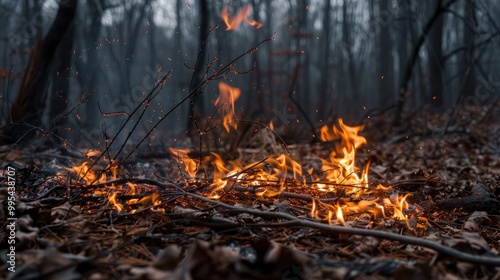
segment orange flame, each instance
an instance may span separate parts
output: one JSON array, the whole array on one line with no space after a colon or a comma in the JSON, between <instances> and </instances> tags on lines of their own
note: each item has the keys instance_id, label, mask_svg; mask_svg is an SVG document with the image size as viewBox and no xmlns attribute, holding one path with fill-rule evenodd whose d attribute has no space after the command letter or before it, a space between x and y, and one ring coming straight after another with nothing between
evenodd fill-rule
<instances>
[{"instance_id":1,"label":"orange flame","mask_svg":"<svg viewBox=\"0 0 500 280\"><path fill-rule=\"evenodd\" d=\"M233 161L225 162L217 153L212 153L214 159L210 162L213 172L213 177L209 197L215 199L221 199L221 192L234 185L251 188L255 195L268 198L303 188L310 188L315 191L330 193L338 192L341 187L345 195L358 198L367 197L356 202L339 200L334 204L326 202L313 196L310 211L311 217L320 220L325 220L330 224L338 224L346 226L348 217L354 214L362 214L364 222L369 216L367 226L371 225L370 217L377 218L387 218L385 209L392 209L392 218L405 221L407 226L411 229L408 217L405 213L409 206L406 200L407 196L392 195L390 199L368 199L367 195L380 194L384 191L390 191L391 187L380 185L370 187L368 180L369 162L362 169L356 166L356 151L361 145L366 144L366 140L360 133L364 126L348 126L340 118L337 125L330 128L324 126L321 130L321 137L323 141L330 141L340 139L340 143L329 155L327 159L321 159L322 165L320 175L314 174L314 169L308 168L307 176L303 175L303 167L289 155L282 154L275 157L269 157L262 161L246 164L240 161ZM235 118L234 107L234 102L240 94L239 89L231 87L224 83L219 83L221 93L215 102L216 105L229 104L228 108L221 113L227 132L231 127L236 128L236 124L231 121ZM198 162L187 157L188 150L178 150L170 149L179 162L185 165L186 171L194 177ZM268 126L272 128L272 121Z\"/></svg>"},{"instance_id":2,"label":"orange flame","mask_svg":"<svg viewBox=\"0 0 500 280\"><path fill-rule=\"evenodd\" d=\"M322 159L323 164L322 169L326 174L326 179L330 182L337 184L356 186L351 188L348 194L362 195L361 189L368 187L367 177L364 170L360 175L359 170L355 165L355 153L357 148L366 143L366 139L358 134L363 128L363 126L355 126L351 127L344 124L343 120L339 118L339 128L333 125L333 134L329 132L328 128L325 125L321 130L321 137L323 141L331 141L337 137L341 137L341 144L337 146L335 150L331 152L329 160Z\"/></svg>"},{"instance_id":3,"label":"orange flame","mask_svg":"<svg viewBox=\"0 0 500 280\"><path fill-rule=\"evenodd\" d=\"M86 155L89 159L91 157L100 155L102 153L99 150L91 149L86 153Z\"/></svg>"},{"instance_id":4,"label":"orange flame","mask_svg":"<svg viewBox=\"0 0 500 280\"><path fill-rule=\"evenodd\" d=\"M179 149L169 148L170 151L179 162L184 164L185 170L188 174L189 176L194 178L198 169L198 161L190 158L188 155L189 150L187 149Z\"/></svg>"},{"instance_id":5,"label":"orange flame","mask_svg":"<svg viewBox=\"0 0 500 280\"><path fill-rule=\"evenodd\" d=\"M337 223L338 221L341 225L345 226L345 222L344 218L343 213L340 206L339 207L338 203L336 208L337 208L336 215Z\"/></svg>"},{"instance_id":6,"label":"orange flame","mask_svg":"<svg viewBox=\"0 0 500 280\"><path fill-rule=\"evenodd\" d=\"M230 127L237 128L237 124L234 120L236 115L235 114L234 104L236 100L240 97L241 93L240 88L232 87L227 84L223 82L219 82L219 95L214 103L216 107L220 105L220 112L223 117L223 125L227 132L230 132Z\"/></svg>"},{"instance_id":7,"label":"orange flame","mask_svg":"<svg viewBox=\"0 0 500 280\"><path fill-rule=\"evenodd\" d=\"M99 176L101 177L97 178L97 173L90 169L89 164L88 162L83 162L83 163L70 168L65 168L75 174L76 174L79 180L83 180L87 184L92 183L97 181L101 183L106 181L106 177L104 173Z\"/></svg>"},{"instance_id":8,"label":"orange flame","mask_svg":"<svg viewBox=\"0 0 500 280\"><path fill-rule=\"evenodd\" d=\"M119 212L121 212L123 208L123 205L119 203L118 203L116 198L117 194L116 192L112 193L113 194L108 195L108 199L116 209Z\"/></svg>"},{"instance_id":9,"label":"orange flame","mask_svg":"<svg viewBox=\"0 0 500 280\"><path fill-rule=\"evenodd\" d=\"M394 211L393 216L395 218L400 220L405 221L408 228L412 228L409 223L408 217L404 213L404 211L409 209L409 205L406 199L409 195L409 194L403 195L405 196L398 195L391 199L387 198L384 198L384 202L387 206L392 207Z\"/></svg>"},{"instance_id":10,"label":"orange flame","mask_svg":"<svg viewBox=\"0 0 500 280\"><path fill-rule=\"evenodd\" d=\"M228 8L227 4L223 9L220 15L222 19L223 19L225 23L227 28L226 29L227 31L232 30L237 30L242 22L244 21L250 25L255 27L257 29L261 28L262 24L254 20L250 21L248 20L248 16L249 16L251 12L251 8L249 4L247 4L237 12L235 16L232 18L229 17Z\"/></svg>"}]
</instances>

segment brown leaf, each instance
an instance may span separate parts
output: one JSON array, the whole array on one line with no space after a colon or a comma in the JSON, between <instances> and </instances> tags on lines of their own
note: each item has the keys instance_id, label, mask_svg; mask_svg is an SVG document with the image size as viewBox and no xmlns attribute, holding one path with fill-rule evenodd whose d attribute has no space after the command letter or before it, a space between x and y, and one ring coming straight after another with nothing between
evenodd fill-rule
<instances>
[{"instance_id":1,"label":"brown leaf","mask_svg":"<svg viewBox=\"0 0 500 280\"><path fill-rule=\"evenodd\" d=\"M475 232L477 232L478 231L480 226L484 224L489 225L493 224L490 218L489 220L488 213L484 211L474 211L469 217L464 224L464 230Z\"/></svg>"},{"instance_id":2,"label":"brown leaf","mask_svg":"<svg viewBox=\"0 0 500 280\"><path fill-rule=\"evenodd\" d=\"M176 267L180 260L181 254L181 249L179 246L175 245L169 245L168 247L159 253L156 260L153 264L154 267L163 270L172 270Z\"/></svg>"}]
</instances>

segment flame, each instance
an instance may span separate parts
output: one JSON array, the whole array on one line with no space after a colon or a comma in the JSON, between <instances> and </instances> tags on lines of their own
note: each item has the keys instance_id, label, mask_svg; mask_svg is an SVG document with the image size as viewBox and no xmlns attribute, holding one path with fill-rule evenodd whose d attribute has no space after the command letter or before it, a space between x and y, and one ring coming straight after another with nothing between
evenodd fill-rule
<instances>
[{"instance_id":1,"label":"flame","mask_svg":"<svg viewBox=\"0 0 500 280\"><path fill-rule=\"evenodd\" d=\"M242 22L244 21L250 25L255 27L257 29L261 28L263 25L255 20L249 21L248 18L251 12L251 8L249 4L247 4L237 12L235 16L232 18L229 17L228 8L227 4L223 9L220 15L223 20L225 23L227 28L226 29L227 31L232 30L237 30Z\"/></svg>"},{"instance_id":2,"label":"flame","mask_svg":"<svg viewBox=\"0 0 500 280\"><path fill-rule=\"evenodd\" d=\"M126 191L126 195L135 195L137 192L136 184L128 182L126 184L129 188L127 192Z\"/></svg>"},{"instance_id":3,"label":"flame","mask_svg":"<svg viewBox=\"0 0 500 280\"><path fill-rule=\"evenodd\" d=\"M303 192L310 196L310 216L315 219L342 226L351 225L349 218L355 217L356 226L372 226L375 219L393 219L405 222L408 228L413 229L410 223L411 213L408 201L409 194L400 194L392 192L392 188L388 186L369 184L368 172L370 167L370 161L362 168L358 168L356 160L356 151L368 141L360 133L364 126L347 126L341 118L337 125L321 127L321 140L341 142L324 158L320 158L321 165L305 168L289 154L270 156L260 161L247 163L240 160L226 161L218 154L213 152L207 157L211 160L190 158L188 149L169 148L170 152L189 177L185 178L188 183L195 183L209 178L196 177L202 163L204 171L212 171L213 178L205 194L211 199L220 199L236 188L247 188L252 193L262 198L271 198L288 193ZM102 188L94 191L94 195L107 196L110 205L120 213L126 208L129 214L137 213L145 209L163 212L161 197L158 193L140 194L145 189L140 185L129 182L118 186L107 184L108 189ZM235 102L241 94L241 90L222 82L219 85L220 94L214 103L219 109L225 130L229 132L231 128L236 129ZM106 183L106 175L90 170L89 163L85 162L69 169L86 182ZM109 178L117 179L119 167L111 162L107 168ZM417 229L426 229L428 222L425 218L411 219ZM94 156L97 151L88 151L87 156ZM391 192L390 197L380 198L380 195L386 195ZM271 121L267 128L275 129ZM149 207L141 208L140 204L149 204ZM346 201L348 197L357 199L354 201ZM121 194L121 201L116 197Z\"/></svg>"},{"instance_id":4,"label":"flame","mask_svg":"<svg viewBox=\"0 0 500 280\"><path fill-rule=\"evenodd\" d=\"M409 194L400 194L392 192L392 188L388 186L369 184L368 174L370 166L369 161L360 169L356 161L356 151L368 142L360 133L364 126L347 126L341 118L337 124L330 127L324 125L321 129L321 140L325 142L332 141L341 142L327 154L322 154L326 158L320 158L321 165L305 168L289 154L279 154L267 157L260 161L247 163L240 160L224 161L222 156L213 152L202 160L189 157L189 150L170 148L170 152L189 177L184 179L189 183L196 183L210 178L199 178L200 165L203 164L203 170L213 172L210 185L202 190L209 198L220 199L236 188L245 189L263 199L291 193L301 192L308 195L311 202L308 206L312 218L326 222L331 225L353 225L352 217L356 217L354 225L370 227L375 223L374 219L393 219L405 222L407 227L411 229L410 218L416 229L427 229L428 221L424 218L414 219L408 200ZM120 213L125 209L131 214L146 210L165 212L159 192L142 194L144 187L130 182L118 186L107 184L107 188L95 189L94 195L107 196L110 205ZM241 90L222 82L219 85L220 94L214 103L218 107L224 128L228 132L236 127L235 101L241 96ZM107 175L90 170L88 161L68 169L78 175L79 179L89 182L106 183L106 178L117 179L119 167L111 162L105 170L109 171ZM89 157L96 155L97 151L90 150L85 154ZM267 128L274 130L274 126L271 121ZM393 193L388 197L379 197L388 193ZM142 209L140 204L150 204ZM355 198L355 201L347 201L347 198ZM121 201L116 197L120 194Z\"/></svg>"},{"instance_id":5,"label":"flame","mask_svg":"<svg viewBox=\"0 0 500 280\"><path fill-rule=\"evenodd\" d=\"M410 194L407 194L403 196L402 195L398 195L394 197L390 197L393 199L388 198L384 198L384 202L388 207L392 207L394 212L392 216L393 217L399 220L405 221L408 228L412 228L409 223L408 217L404 212L409 209L409 205L407 201L406 200L409 195Z\"/></svg>"},{"instance_id":6,"label":"flame","mask_svg":"<svg viewBox=\"0 0 500 280\"><path fill-rule=\"evenodd\" d=\"M312 201L311 213L310 211L310 213L311 217L318 218L317 213L318 213L316 207L317 209L316 204L316 202L314 198ZM328 220L331 221L331 219Z\"/></svg>"},{"instance_id":7,"label":"flame","mask_svg":"<svg viewBox=\"0 0 500 280\"><path fill-rule=\"evenodd\" d=\"M275 131L275 128L273 123L272 120L271 120L268 127L269 127L270 130Z\"/></svg>"},{"instance_id":8,"label":"flame","mask_svg":"<svg viewBox=\"0 0 500 280\"><path fill-rule=\"evenodd\" d=\"M90 169L89 164L88 162L84 162L79 165L70 168L66 168L67 170L72 172L77 175L77 176L79 180L84 180L85 184L89 184L97 181L101 183L106 181L106 176L104 173L99 176L99 179L95 171Z\"/></svg>"},{"instance_id":9,"label":"flame","mask_svg":"<svg viewBox=\"0 0 500 280\"><path fill-rule=\"evenodd\" d=\"M88 157L89 158L91 157L100 155L102 153L98 150L92 149L90 150L86 153L87 158Z\"/></svg>"},{"instance_id":10,"label":"flame","mask_svg":"<svg viewBox=\"0 0 500 280\"><path fill-rule=\"evenodd\" d=\"M234 120L236 115L235 116L234 102L240 97L241 93L240 88L232 87L227 84L223 82L219 82L219 95L213 104L216 106L220 106L220 112L223 117L223 125L227 132L230 132L230 127L237 128L237 124Z\"/></svg>"},{"instance_id":11,"label":"flame","mask_svg":"<svg viewBox=\"0 0 500 280\"><path fill-rule=\"evenodd\" d=\"M199 161L197 160L191 159L188 155L189 150L187 149L179 149L169 148L170 151L176 159L180 163L184 164L185 170L187 172L190 177L194 178L198 169Z\"/></svg>"},{"instance_id":12,"label":"flame","mask_svg":"<svg viewBox=\"0 0 500 280\"><path fill-rule=\"evenodd\" d=\"M226 162L216 153L212 153L214 159L210 162L213 172L213 180L209 197L215 199L221 199L221 191L226 191L228 187L236 185L251 188L258 197L274 197L281 194L285 191L292 191L299 188L310 188L321 193L338 193L339 189L346 195L359 198L365 195L379 194L383 191L390 191L392 187L387 187L380 185L370 188L368 178L369 162L360 170L356 165L356 150L366 143L366 138L360 135L363 126L348 126L340 118L337 126L334 125L331 129L325 126L321 129L321 137L323 141L331 141L339 138L341 143L329 154L328 159L322 159L321 175L310 175L303 177L303 166L287 154L281 154L275 157L269 157L262 161L246 164L239 161ZM333 218L337 224L346 225L346 215L367 213L375 218L386 218L386 207L393 209L393 218L408 222L408 218L404 215L404 211L409 207L405 197L395 197L394 201L389 200L361 200L357 202L338 202L334 205L322 201L313 197L310 212L311 217L321 220L327 220L331 225ZM228 109L223 111L222 116L227 132L230 128L231 120L234 116L234 101L240 94L239 90L223 83L219 83L221 94L214 104L217 105L228 103L232 106ZM187 158L187 150L178 150L170 149L180 163L184 164L186 171L194 176L197 164L194 160ZM306 174L313 174L314 169L310 167ZM271 122L268 127L273 127Z\"/></svg>"},{"instance_id":13,"label":"flame","mask_svg":"<svg viewBox=\"0 0 500 280\"><path fill-rule=\"evenodd\" d=\"M345 222L343 214L341 207L337 204L337 205L336 209L337 207L336 215L337 223L338 221L341 225L345 226Z\"/></svg>"},{"instance_id":14,"label":"flame","mask_svg":"<svg viewBox=\"0 0 500 280\"><path fill-rule=\"evenodd\" d=\"M116 195L117 197L117 192L115 192L109 195L108 196L108 201L115 207L118 212L121 212L123 209L123 205L117 202Z\"/></svg>"},{"instance_id":15,"label":"flame","mask_svg":"<svg viewBox=\"0 0 500 280\"><path fill-rule=\"evenodd\" d=\"M328 126L325 125L321 127L320 132L320 139L324 142L328 142L332 141L337 138L339 138L332 132L330 132Z\"/></svg>"},{"instance_id":16,"label":"flame","mask_svg":"<svg viewBox=\"0 0 500 280\"><path fill-rule=\"evenodd\" d=\"M363 170L360 174L358 169L355 165L356 160L355 155L356 151L361 145L366 144L366 138L358 134L363 128L363 126L349 126L345 125L342 119L339 119L339 127L333 126L333 133L330 133L328 127L324 126L321 130L321 139L324 141L330 141L336 138L340 137L341 143L330 153L329 160L322 159L322 171L325 172L327 181L335 184L349 185L354 187L348 189L347 194L353 194L358 196L362 195L364 190L368 188L367 169Z\"/></svg>"}]
</instances>

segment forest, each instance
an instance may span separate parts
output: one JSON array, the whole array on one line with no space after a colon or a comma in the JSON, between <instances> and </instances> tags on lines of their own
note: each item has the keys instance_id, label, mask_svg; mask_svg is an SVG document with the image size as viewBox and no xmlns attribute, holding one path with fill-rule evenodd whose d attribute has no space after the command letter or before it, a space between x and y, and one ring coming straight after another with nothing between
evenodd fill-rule
<instances>
[{"instance_id":1,"label":"forest","mask_svg":"<svg viewBox=\"0 0 500 280\"><path fill-rule=\"evenodd\" d=\"M79 0L0 0L0 21L4 27L0 42L0 211L2 220L0 277L6 279L60 278L71 279L373 279L500 279L500 94L500 62L497 56L500 42L500 3L490 0L361 0Z\"/></svg>"}]
</instances>

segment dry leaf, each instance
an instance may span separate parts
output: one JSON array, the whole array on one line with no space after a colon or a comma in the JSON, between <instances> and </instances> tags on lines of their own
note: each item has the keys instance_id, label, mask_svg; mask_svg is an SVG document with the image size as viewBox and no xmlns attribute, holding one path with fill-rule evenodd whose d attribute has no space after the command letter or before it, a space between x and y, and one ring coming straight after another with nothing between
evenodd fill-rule
<instances>
[{"instance_id":1,"label":"dry leaf","mask_svg":"<svg viewBox=\"0 0 500 280\"><path fill-rule=\"evenodd\" d=\"M478 232L480 226L484 224L489 225L493 222L489 219L488 214L486 211L474 211L469 217L464 224L464 229L468 231Z\"/></svg>"}]
</instances>

